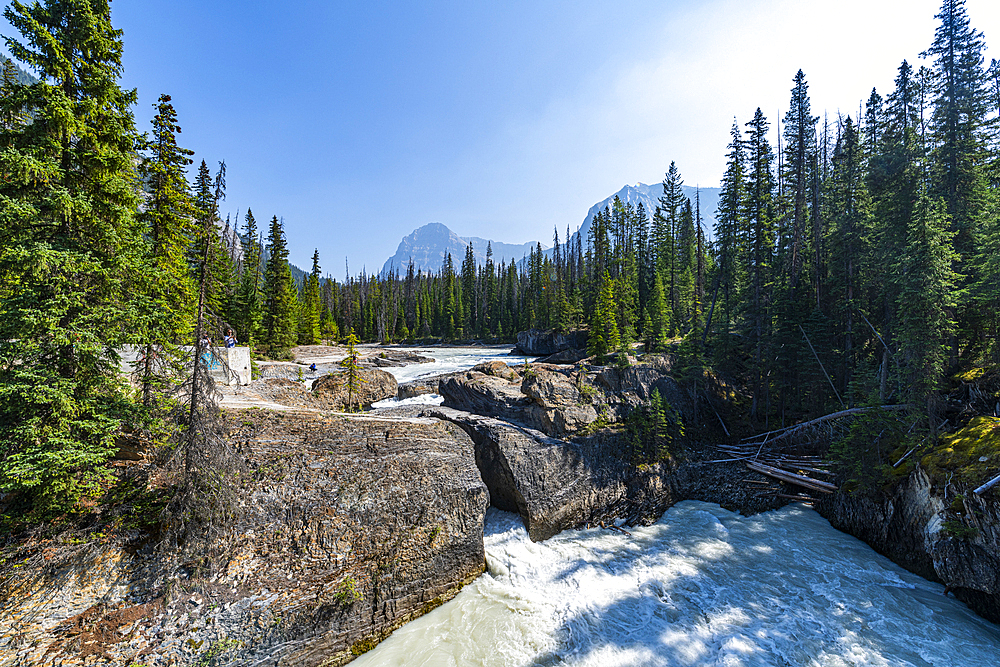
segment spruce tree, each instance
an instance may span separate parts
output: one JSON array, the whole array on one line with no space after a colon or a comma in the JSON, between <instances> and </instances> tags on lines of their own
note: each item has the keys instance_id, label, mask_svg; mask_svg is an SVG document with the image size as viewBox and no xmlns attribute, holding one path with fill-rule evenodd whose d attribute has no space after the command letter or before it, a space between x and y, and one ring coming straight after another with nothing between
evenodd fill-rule
<instances>
[{"instance_id":1,"label":"spruce tree","mask_svg":"<svg viewBox=\"0 0 1000 667\"><path fill-rule=\"evenodd\" d=\"M787 198L790 232L786 242L790 247L787 269L791 288L795 290L807 258L807 236L810 232L809 187L812 180L811 169L816 142L815 126L819 118L812 116L807 82L801 69L795 75L789 109L784 118L784 133L785 141L783 171L782 175L784 191ZM815 266L813 280L818 284L819 267ZM814 234L813 243L818 245L821 239Z\"/></svg>"},{"instance_id":2,"label":"spruce tree","mask_svg":"<svg viewBox=\"0 0 1000 667\"><path fill-rule=\"evenodd\" d=\"M134 160L138 139L131 110L137 95L118 86L122 70L122 32L113 28L107 0L48 0L28 5L14 0L3 14L25 41L5 38L10 55L37 71L43 81L30 85L8 83L9 93L0 98L0 113L6 121L0 131L0 199L0 341L0 395L0 489L30 493L40 511L65 511L83 493L95 490L108 473L105 464L115 453L123 421L131 417L130 401L119 373L119 352L125 344L140 342L143 279L148 248L135 214L140 204ZM25 109L31 109L32 121L17 120Z\"/></svg>"},{"instance_id":3,"label":"spruce tree","mask_svg":"<svg viewBox=\"0 0 1000 667\"><path fill-rule=\"evenodd\" d=\"M765 375L765 347L770 331L770 313L769 304L775 242L774 177L772 169L774 154L767 139L769 123L758 107L752 120L747 123L747 186L744 217L748 251L748 279L744 288L744 319L748 338L754 345L753 355L754 391L751 414L756 416L766 389L763 382Z\"/></svg>"},{"instance_id":4,"label":"spruce tree","mask_svg":"<svg viewBox=\"0 0 1000 667\"><path fill-rule=\"evenodd\" d=\"M744 211L745 187L744 181L745 163L744 144L738 124L734 118L728 150L726 171L723 177L716 216L715 241L718 254L718 280L722 290L722 325L717 327L725 333L729 332L733 319L733 300L740 290L742 283L741 278L745 269L745 239L741 217Z\"/></svg>"},{"instance_id":5,"label":"spruce tree","mask_svg":"<svg viewBox=\"0 0 1000 667\"><path fill-rule=\"evenodd\" d=\"M597 301L591 317L588 344L588 352L600 361L611 352L618 350L621 346L621 341L615 315L615 307L613 289L613 281L606 270L600 280Z\"/></svg>"},{"instance_id":6,"label":"spruce tree","mask_svg":"<svg viewBox=\"0 0 1000 667\"><path fill-rule=\"evenodd\" d=\"M238 339L251 348L259 341L262 313L261 281L262 275L262 245L256 221L250 208L245 215L244 242L242 269L235 299L235 306L232 323Z\"/></svg>"},{"instance_id":7,"label":"spruce tree","mask_svg":"<svg viewBox=\"0 0 1000 667\"><path fill-rule=\"evenodd\" d=\"M314 345L319 343L321 335L320 270L318 249L314 249L311 272L304 278L298 321L298 345Z\"/></svg>"},{"instance_id":8,"label":"spruce tree","mask_svg":"<svg viewBox=\"0 0 1000 667\"><path fill-rule=\"evenodd\" d=\"M176 135L181 131L169 95L161 95L156 108L151 139L146 144L147 155L140 163L139 172L148 193L147 201L139 217L145 227L149 242L149 283L145 290L149 297L148 312L142 331L145 342L137 369L145 406L151 407L154 389L166 387L171 376L177 376L183 353L179 344L186 344L194 323L195 285L188 264L187 251L195 233L194 218L195 211L185 171L193 151L181 148L176 144Z\"/></svg>"},{"instance_id":9,"label":"spruce tree","mask_svg":"<svg viewBox=\"0 0 1000 667\"><path fill-rule=\"evenodd\" d=\"M288 252L283 227L277 216L273 216L269 229L267 243L269 254L265 270L264 283L264 309L262 321L262 340L272 356L282 355L296 343L296 293L294 283L287 260Z\"/></svg>"},{"instance_id":10,"label":"spruce tree","mask_svg":"<svg viewBox=\"0 0 1000 667\"><path fill-rule=\"evenodd\" d=\"M931 395L938 387L946 365L950 338L953 332L954 320L950 313L955 303L955 285L958 279L953 267L957 257L952 247L953 232L949 231L949 220L941 202L932 200L926 191L921 191L912 219L907 231L907 252L897 260L896 269L900 287L896 305L899 313L900 346L906 369L911 402L919 406L927 405L930 420L929 429L934 432L937 426L930 403Z\"/></svg>"},{"instance_id":11,"label":"spruce tree","mask_svg":"<svg viewBox=\"0 0 1000 667\"><path fill-rule=\"evenodd\" d=\"M986 211L986 185L984 177L984 162L986 155L986 124L989 105L983 68L983 34L971 27L964 0L944 0L936 18L940 21L931 47L921 55L933 59L933 92L934 104L932 122L935 145L932 157L933 190L931 194L944 199L955 236L955 247L961 261L972 255L978 230Z\"/></svg>"}]
</instances>

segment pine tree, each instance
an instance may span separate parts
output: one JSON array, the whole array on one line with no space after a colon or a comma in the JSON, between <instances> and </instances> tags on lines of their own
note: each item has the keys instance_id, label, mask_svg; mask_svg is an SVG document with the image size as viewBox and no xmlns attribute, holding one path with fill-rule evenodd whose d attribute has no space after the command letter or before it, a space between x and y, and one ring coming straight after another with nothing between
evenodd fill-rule
<instances>
[{"instance_id":1,"label":"pine tree","mask_svg":"<svg viewBox=\"0 0 1000 667\"><path fill-rule=\"evenodd\" d=\"M613 281L606 270L600 279L597 302L591 318L588 342L588 353L600 360L622 346L615 315L615 307L613 289Z\"/></svg>"},{"instance_id":2,"label":"pine tree","mask_svg":"<svg viewBox=\"0 0 1000 667\"><path fill-rule=\"evenodd\" d=\"M266 264L264 280L264 308L262 326L262 342L268 346L271 355L278 355L283 353L294 345L296 340L296 290L287 260L288 252L282 223L274 216L270 224L267 243L270 254Z\"/></svg>"},{"instance_id":3,"label":"pine tree","mask_svg":"<svg viewBox=\"0 0 1000 667\"><path fill-rule=\"evenodd\" d=\"M175 135L181 132L169 94L160 96L153 122L152 138L144 145L148 153L140 163L139 172L148 194L146 204L139 217L145 228L149 240L148 273L149 284L144 291L150 299L146 309L149 315L141 329L145 344L136 369L142 390L144 405L152 407L155 388L162 390L169 386L170 378L178 375L184 354L179 344L186 343L193 326L195 298L195 287L188 265L187 250L196 231L193 222L195 212L185 171L193 151L178 147Z\"/></svg>"},{"instance_id":4,"label":"pine tree","mask_svg":"<svg viewBox=\"0 0 1000 667\"><path fill-rule=\"evenodd\" d=\"M0 200L0 357L18 362L0 364L0 486L5 492L26 491L33 496L40 511L63 511L107 475L105 464L117 450L116 440L124 420L131 417L130 401L118 372L118 351L142 332L140 295L147 247L136 217L138 185L133 160L138 139L131 110L137 94L120 89L122 33L111 26L109 3L101 0L49 0L29 5L13 1L3 14L25 40L6 39L10 54L39 73L43 81L34 85L10 84L0 103L4 126L0 131ZM32 110L32 122L23 124L15 119L25 109Z\"/></svg>"}]
</instances>

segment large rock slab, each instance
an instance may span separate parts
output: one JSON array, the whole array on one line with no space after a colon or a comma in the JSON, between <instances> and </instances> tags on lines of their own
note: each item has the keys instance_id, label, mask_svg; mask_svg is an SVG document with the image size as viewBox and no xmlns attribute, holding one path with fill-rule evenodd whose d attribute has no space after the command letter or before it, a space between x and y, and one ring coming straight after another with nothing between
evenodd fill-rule
<instances>
[{"instance_id":1,"label":"large rock slab","mask_svg":"<svg viewBox=\"0 0 1000 667\"><path fill-rule=\"evenodd\" d=\"M532 356L547 356L566 350L587 348L587 331L558 332L551 330L530 329L517 333L517 343L515 351L521 354Z\"/></svg>"},{"instance_id":2,"label":"large rock slab","mask_svg":"<svg viewBox=\"0 0 1000 667\"><path fill-rule=\"evenodd\" d=\"M149 539L103 539L59 549L57 543L24 546L16 576L0 581L0 665L168 665L227 664L302 667L345 664L406 621L435 608L484 570L483 525L489 495L476 467L473 442L459 426L431 418L392 419L363 416L327 416L250 410L233 412L231 438L248 460L251 473L243 490L245 515L227 537L219 537L191 561L154 550Z\"/></svg>"},{"instance_id":3,"label":"large rock slab","mask_svg":"<svg viewBox=\"0 0 1000 667\"><path fill-rule=\"evenodd\" d=\"M385 371L375 368L363 368L358 371L358 386L353 397L349 396L347 371L328 374L313 381L312 390L314 395L332 409L340 410L349 409L349 398L364 409L369 409L372 403L397 396L398 386L395 377Z\"/></svg>"},{"instance_id":4,"label":"large rock slab","mask_svg":"<svg viewBox=\"0 0 1000 667\"><path fill-rule=\"evenodd\" d=\"M615 454L618 443L594 439L577 443L550 437L539 431L496 419L447 408L430 408L422 411L423 415L451 421L465 429L475 443L476 461L483 479L490 491L491 503L498 508L518 513L524 521L532 541L544 540L565 529L621 518L633 524L653 520L678 499L672 470L664 463L641 470L619 459Z\"/></svg>"}]
</instances>

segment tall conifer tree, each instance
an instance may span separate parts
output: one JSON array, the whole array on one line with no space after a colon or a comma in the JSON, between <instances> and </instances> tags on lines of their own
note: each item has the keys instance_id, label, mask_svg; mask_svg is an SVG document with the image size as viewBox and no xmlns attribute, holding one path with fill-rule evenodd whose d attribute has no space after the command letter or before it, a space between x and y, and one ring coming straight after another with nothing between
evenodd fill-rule
<instances>
[{"instance_id":1,"label":"tall conifer tree","mask_svg":"<svg viewBox=\"0 0 1000 667\"><path fill-rule=\"evenodd\" d=\"M0 130L0 197L5 202L0 212L0 343L0 397L0 487L5 491L29 491L43 510L62 510L102 478L105 462L117 451L116 438L130 405L118 372L118 351L141 331L135 295L141 293L146 245L135 214L139 203L134 158L138 138L131 110L137 95L118 86L122 70L122 32L113 28L107 0L49 0L28 4L13 0L3 15L25 40L5 39L10 54L42 75L40 84L13 84L0 101L0 109L7 122ZM17 121L24 109L32 110L31 122Z\"/></svg>"}]
</instances>

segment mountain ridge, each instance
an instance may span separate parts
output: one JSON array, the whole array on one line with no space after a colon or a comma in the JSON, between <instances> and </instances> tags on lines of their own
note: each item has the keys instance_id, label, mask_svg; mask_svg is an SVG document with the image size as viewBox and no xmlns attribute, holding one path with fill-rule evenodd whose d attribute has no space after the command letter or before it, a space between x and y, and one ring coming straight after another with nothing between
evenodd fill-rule
<instances>
[{"instance_id":1,"label":"mountain ridge","mask_svg":"<svg viewBox=\"0 0 1000 667\"><path fill-rule=\"evenodd\" d=\"M492 246L494 261L498 264L512 259L521 262L539 244L547 256L552 256L552 249L536 241L519 244L511 244L478 237L461 237L441 222L432 222L419 227L402 238L395 253L383 264L380 274L384 278L392 271L401 274L405 273L412 259L416 271L435 272L442 266L446 253L450 252L457 269L463 261L468 244L472 243L477 265L485 264L487 244ZM611 205L616 196L625 204L637 206L641 203L650 218L654 214L657 202L662 193L662 183L648 185L640 182L633 185L625 185L620 190L591 206L579 228L562 242L574 242L579 235L585 246L591 223L598 212ZM702 225L709 240L713 238L715 215L721 190L717 188L702 188L684 185L682 191L695 205L696 197L700 197Z\"/></svg>"}]
</instances>

